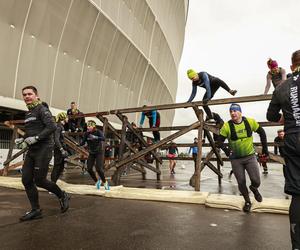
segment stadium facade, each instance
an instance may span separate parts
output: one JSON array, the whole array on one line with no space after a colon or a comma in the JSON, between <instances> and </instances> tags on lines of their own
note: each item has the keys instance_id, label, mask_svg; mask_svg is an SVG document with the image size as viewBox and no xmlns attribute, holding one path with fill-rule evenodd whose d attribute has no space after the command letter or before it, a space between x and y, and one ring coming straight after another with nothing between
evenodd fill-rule
<instances>
[{"instance_id":1,"label":"stadium facade","mask_svg":"<svg viewBox=\"0 0 300 250\"><path fill-rule=\"evenodd\" d=\"M188 8L188 0L2 0L0 4L0 63L0 110L2 114L2 119L17 116L19 111L25 110L21 94L22 87L26 85L37 85L41 99L49 104L54 112L67 109L71 101L77 102L80 110L84 112L91 112L102 111L119 108L134 107L146 104L159 104L175 102L178 81L177 76L178 67L182 52ZM162 124L171 124L174 117L174 111L163 112ZM136 120L137 116L131 115L131 119Z\"/></svg>"}]
</instances>

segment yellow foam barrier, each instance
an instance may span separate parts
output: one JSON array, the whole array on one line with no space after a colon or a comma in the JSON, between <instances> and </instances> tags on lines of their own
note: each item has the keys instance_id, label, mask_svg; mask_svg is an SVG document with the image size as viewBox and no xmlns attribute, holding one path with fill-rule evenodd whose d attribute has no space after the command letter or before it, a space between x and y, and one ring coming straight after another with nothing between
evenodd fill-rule
<instances>
[{"instance_id":1,"label":"yellow foam barrier","mask_svg":"<svg viewBox=\"0 0 300 250\"><path fill-rule=\"evenodd\" d=\"M94 185L70 184L60 180L56 183L64 190L69 193L83 195L96 195L111 198L133 199L138 200L163 201L168 202L175 202L199 204L204 204L209 207L228 209L232 209L241 211L244 205L244 201L242 196L219 194L210 194L206 192L185 191L177 190L145 189L147 188L132 188L120 186L113 186L109 192L106 192L102 186L101 190L97 190ZM273 213L288 214L290 202L290 200L268 198L264 198L263 202L259 203L252 199L252 212L264 212ZM6 177L0 176L0 186L3 187L19 189L24 191L24 188L20 178L12 177ZM45 191L44 189L40 189L41 191Z\"/></svg>"},{"instance_id":2,"label":"yellow foam barrier","mask_svg":"<svg viewBox=\"0 0 300 250\"><path fill-rule=\"evenodd\" d=\"M105 197L130 199L145 200L157 201L176 202L189 203L198 204L205 204L206 199L208 195L208 192L183 191L181 190L168 190L154 189L134 188L122 187L117 190L113 190L105 193Z\"/></svg>"},{"instance_id":3,"label":"yellow foam barrier","mask_svg":"<svg viewBox=\"0 0 300 250\"><path fill-rule=\"evenodd\" d=\"M289 200L281 199L267 198L263 198L263 201L260 203L256 201L252 198L251 201L252 205L251 212L266 212L271 213L288 214L289 212L290 201ZM242 196L229 195L221 194L209 194L209 195L206 201L205 205L209 207L228 209L240 210L241 211L244 205L244 200Z\"/></svg>"}]
</instances>

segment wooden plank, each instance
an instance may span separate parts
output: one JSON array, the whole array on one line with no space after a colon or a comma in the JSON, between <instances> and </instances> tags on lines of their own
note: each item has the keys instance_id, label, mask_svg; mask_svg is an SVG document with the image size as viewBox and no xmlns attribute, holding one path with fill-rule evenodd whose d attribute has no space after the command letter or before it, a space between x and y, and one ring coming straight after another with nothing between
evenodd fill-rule
<instances>
[{"instance_id":1,"label":"wooden plank","mask_svg":"<svg viewBox=\"0 0 300 250\"><path fill-rule=\"evenodd\" d=\"M8 127L12 129L14 129L16 127L12 121L5 121L4 124ZM24 136L25 134L26 133L22 130L18 128L17 127L17 131L19 135Z\"/></svg>"},{"instance_id":2,"label":"wooden plank","mask_svg":"<svg viewBox=\"0 0 300 250\"><path fill-rule=\"evenodd\" d=\"M198 106L203 106L203 102L201 101L196 101L198 102L182 103L166 104L151 106L132 108L121 109L111 110L110 112L111 114L122 113L122 114L127 113L133 113L138 112L149 111L154 109L159 110L164 110L171 109L184 108ZM215 105L221 105L233 103L253 102L262 101L266 101L271 100L272 96L271 94L267 95L261 95L247 96L230 98L210 100L206 103L210 106Z\"/></svg>"},{"instance_id":3,"label":"wooden plank","mask_svg":"<svg viewBox=\"0 0 300 250\"><path fill-rule=\"evenodd\" d=\"M192 147L196 144L192 143L176 143L176 146L179 147ZM276 146L280 145L278 143L270 142L266 144L270 147L272 146ZM260 146L262 145L261 142L253 142L254 146ZM203 142L202 147L210 147L210 143L204 143ZM169 144L167 144L161 147L162 150L167 148L171 145ZM224 143L224 145L228 145L228 143Z\"/></svg>"},{"instance_id":4,"label":"wooden plank","mask_svg":"<svg viewBox=\"0 0 300 250\"><path fill-rule=\"evenodd\" d=\"M223 178L223 176L221 172L210 162L209 161L205 163L212 171L218 175L218 177Z\"/></svg>"},{"instance_id":5,"label":"wooden plank","mask_svg":"<svg viewBox=\"0 0 300 250\"><path fill-rule=\"evenodd\" d=\"M209 160L210 162L210 160L212 157L214 153L213 150L210 150L210 151L206 156L202 162L201 165L201 171L204 169L205 165Z\"/></svg>"},{"instance_id":6,"label":"wooden plank","mask_svg":"<svg viewBox=\"0 0 300 250\"><path fill-rule=\"evenodd\" d=\"M140 143L142 143L143 146L147 147L149 146L142 136L136 131L128 121L128 119L126 119L126 125L131 132L133 132L134 135L138 138ZM153 154L154 158L160 162L161 164L162 162L160 158L155 151L150 152ZM119 114L116 114L118 118L122 121L124 120L123 115Z\"/></svg>"},{"instance_id":7,"label":"wooden plank","mask_svg":"<svg viewBox=\"0 0 300 250\"><path fill-rule=\"evenodd\" d=\"M204 133L205 135L208 139L210 143L211 147L213 151L216 156L217 160L218 160L219 164L223 166L223 162L218 150L215 145L215 143L209 131L205 130L204 129Z\"/></svg>"},{"instance_id":8,"label":"wooden plank","mask_svg":"<svg viewBox=\"0 0 300 250\"><path fill-rule=\"evenodd\" d=\"M269 153L269 158L274 161L284 165L286 165L285 162L284 158L278 155L274 154L270 152ZM256 146L255 149L257 153L261 154L262 152L262 147Z\"/></svg>"},{"instance_id":9,"label":"wooden plank","mask_svg":"<svg viewBox=\"0 0 300 250\"><path fill-rule=\"evenodd\" d=\"M160 147L170 141L175 139L188 132L192 130L193 128L198 127L201 125L199 121L196 122L190 125L190 127L186 128L175 133L167 137L155 144L154 144L143 150L138 152L135 154L129 157L118 162L118 163L114 166L119 167L128 163L136 160L144 156L155 149Z\"/></svg>"},{"instance_id":10,"label":"wooden plank","mask_svg":"<svg viewBox=\"0 0 300 250\"><path fill-rule=\"evenodd\" d=\"M89 154L88 151L83 148L79 146L79 144L72 139L66 135L64 135L64 142L77 153L80 154L86 158L87 158Z\"/></svg>"},{"instance_id":11,"label":"wooden plank","mask_svg":"<svg viewBox=\"0 0 300 250\"><path fill-rule=\"evenodd\" d=\"M136 162L141 165L156 173L161 174L161 171L156 169L156 168L145 162L140 160L137 160Z\"/></svg>"},{"instance_id":12,"label":"wooden plank","mask_svg":"<svg viewBox=\"0 0 300 250\"><path fill-rule=\"evenodd\" d=\"M131 168L137 171L143 173L141 174L146 174L146 173L145 169L143 169L139 167L134 164L131 164L130 168Z\"/></svg>"},{"instance_id":13,"label":"wooden plank","mask_svg":"<svg viewBox=\"0 0 300 250\"><path fill-rule=\"evenodd\" d=\"M117 138L121 139L121 136L113 126L107 121L107 125L109 129ZM136 153L136 151L126 139L125 142L125 143L131 152ZM107 166L106 165L106 169L109 169L116 166L117 162L118 161L114 161L111 163ZM100 116L98 116L98 119L102 122L104 122L104 117ZM119 180L119 176L118 176L117 175L116 180ZM126 159L130 154L128 151L129 155L126 155ZM145 160L143 159L141 160L145 162ZM119 173L117 174L119 175Z\"/></svg>"},{"instance_id":14,"label":"wooden plank","mask_svg":"<svg viewBox=\"0 0 300 250\"><path fill-rule=\"evenodd\" d=\"M15 159L24 153L28 150L28 147L26 147L24 148L15 154L9 159L6 160L3 164L3 165L7 165L8 164Z\"/></svg>"},{"instance_id":15,"label":"wooden plank","mask_svg":"<svg viewBox=\"0 0 300 250\"><path fill-rule=\"evenodd\" d=\"M167 127L161 127L143 128L137 128L138 131L146 132L159 131L172 131L181 130L187 127L188 126L169 126ZM264 121L266 122L257 122L263 127L281 126L283 126L282 124L275 122L270 122ZM219 129L217 129L215 125L213 125L205 123L204 128L207 129L216 134L219 134ZM214 129L214 131L211 130Z\"/></svg>"}]
</instances>

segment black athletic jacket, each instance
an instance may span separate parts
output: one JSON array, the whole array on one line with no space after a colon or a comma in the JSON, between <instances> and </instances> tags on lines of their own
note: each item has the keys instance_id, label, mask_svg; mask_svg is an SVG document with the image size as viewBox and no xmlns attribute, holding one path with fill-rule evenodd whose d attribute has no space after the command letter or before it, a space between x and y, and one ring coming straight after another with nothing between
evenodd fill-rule
<instances>
[{"instance_id":1,"label":"black athletic jacket","mask_svg":"<svg viewBox=\"0 0 300 250\"><path fill-rule=\"evenodd\" d=\"M103 133L99 130L97 129L92 132L85 132L84 135L81 145L84 145L86 142L88 145L88 149L89 153L94 154L98 153L102 151L102 144L101 142L105 140Z\"/></svg>"},{"instance_id":2,"label":"black athletic jacket","mask_svg":"<svg viewBox=\"0 0 300 250\"><path fill-rule=\"evenodd\" d=\"M292 133L296 133L300 132L300 107L299 103L300 95L300 74L298 71L297 73L293 73L293 77L289 78L284 82L277 87L273 93L272 99L269 105L267 113L267 118L269 121L278 122L280 119L281 115L278 111L282 110L284 118L284 129L286 134Z\"/></svg>"},{"instance_id":3,"label":"black athletic jacket","mask_svg":"<svg viewBox=\"0 0 300 250\"><path fill-rule=\"evenodd\" d=\"M29 146L31 148L39 148L41 145L48 144L53 146L53 140L51 135L56 129L56 124L53 119L50 111L45 105L41 104L39 104L31 110L27 111L25 115L25 136L24 138L35 136L39 136L39 140L38 142L34 144Z\"/></svg>"},{"instance_id":4,"label":"black athletic jacket","mask_svg":"<svg viewBox=\"0 0 300 250\"><path fill-rule=\"evenodd\" d=\"M57 122L57 127L55 131L54 136L55 147L59 149L64 148L62 149L66 149L66 147L64 141L64 135L65 129L64 131L64 126L59 122L58 124Z\"/></svg>"}]
</instances>

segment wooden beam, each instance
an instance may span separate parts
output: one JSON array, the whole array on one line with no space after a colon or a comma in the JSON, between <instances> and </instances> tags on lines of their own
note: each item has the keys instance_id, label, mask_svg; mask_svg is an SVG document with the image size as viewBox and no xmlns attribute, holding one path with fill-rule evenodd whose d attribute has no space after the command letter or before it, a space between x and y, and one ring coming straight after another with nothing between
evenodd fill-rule
<instances>
[{"instance_id":1,"label":"wooden beam","mask_svg":"<svg viewBox=\"0 0 300 250\"><path fill-rule=\"evenodd\" d=\"M192 143L176 143L176 146L179 147L192 147L196 144ZM279 144L278 143L270 142L266 144L270 147L273 146L279 146ZM254 146L261 146L261 142L253 142ZM171 144L167 144L163 146L162 145L161 149L165 149L169 147L170 145ZM203 143L202 146L205 147L210 147L210 143ZM224 145L228 145L228 143L224 143Z\"/></svg>"},{"instance_id":2,"label":"wooden beam","mask_svg":"<svg viewBox=\"0 0 300 250\"><path fill-rule=\"evenodd\" d=\"M126 125L131 132L138 138L140 143L142 143L143 146L147 147L149 146L142 136L136 131L128 121L127 116L125 121L126 123ZM160 162L161 164L162 162L160 158L155 151L150 152L153 154L154 158ZM118 114L116 114L118 118L122 121L124 120L124 115Z\"/></svg>"},{"instance_id":3,"label":"wooden beam","mask_svg":"<svg viewBox=\"0 0 300 250\"><path fill-rule=\"evenodd\" d=\"M145 149L136 153L137 154L132 155L129 157L120 161L115 164L116 167L119 167L123 165L127 164L140 158L144 156L155 149L160 147L170 141L177 138L186 133L190 131L196 127L198 127L201 125L199 121L197 121L189 126L189 127L179 131L165 138L157 143L152 145Z\"/></svg>"},{"instance_id":4,"label":"wooden beam","mask_svg":"<svg viewBox=\"0 0 300 250\"><path fill-rule=\"evenodd\" d=\"M12 161L24 153L28 150L28 147L26 147L24 148L15 154L9 159L6 160L3 164L3 165L7 165Z\"/></svg>"},{"instance_id":5,"label":"wooden beam","mask_svg":"<svg viewBox=\"0 0 300 250\"><path fill-rule=\"evenodd\" d=\"M164 110L181 108L185 108L197 106L203 106L203 102L201 101L196 101L198 102L182 103L166 104L151 106L132 108L121 109L111 110L110 112L111 114L122 113L122 114L127 113L133 113L138 112L149 111L154 109L159 110ZM210 100L206 103L210 106L215 105L235 103L252 102L262 101L266 101L271 100L272 96L271 94L267 95L261 95L247 96L230 98L220 99Z\"/></svg>"},{"instance_id":6,"label":"wooden beam","mask_svg":"<svg viewBox=\"0 0 300 250\"><path fill-rule=\"evenodd\" d=\"M272 154L274 153L269 152L269 158L272 160L282 164L285 165L285 161L284 158L278 155ZM262 152L262 147L256 146L255 149L257 153L261 154Z\"/></svg>"},{"instance_id":7,"label":"wooden beam","mask_svg":"<svg viewBox=\"0 0 300 250\"><path fill-rule=\"evenodd\" d=\"M71 138L66 135L64 135L64 142L77 153L82 155L83 157L87 158L89 155L88 151L81 147L80 147L78 143Z\"/></svg>"},{"instance_id":8,"label":"wooden beam","mask_svg":"<svg viewBox=\"0 0 300 250\"><path fill-rule=\"evenodd\" d=\"M212 149L218 160L219 164L223 166L223 162L218 150L215 145L215 143L209 131L204 129L204 133L205 135L208 139Z\"/></svg>"},{"instance_id":9,"label":"wooden beam","mask_svg":"<svg viewBox=\"0 0 300 250\"><path fill-rule=\"evenodd\" d=\"M136 130L144 132L159 131L170 131L183 130L181 129L188 127L186 126L171 126L167 127L161 127L143 128L137 128ZM281 126L283 126L282 124L275 122L270 122L264 121L266 122L257 122L263 127ZM220 134L219 133L215 131L217 131L220 129L217 129L215 125L205 123L204 128L207 129L216 134ZM214 131L211 130L214 129Z\"/></svg>"},{"instance_id":10,"label":"wooden beam","mask_svg":"<svg viewBox=\"0 0 300 250\"><path fill-rule=\"evenodd\" d=\"M12 121L5 121L4 124L8 127L12 129L14 129L16 127ZM17 133L22 136L26 135L24 134L26 133L22 130L18 128L17 129Z\"/></svg>"},{"instance_id":11,"label":"wooden beam","mask_svg":"<svg viewBox=\"0 0 300 250\"><path fill-rule=\"evenodd\" d=\"M205 163L212 171L218 175L218 177L223 178L223 176L221 172L210 162L209 161Z\"/></svg>"},{"instance_id":12,"label":"wooden beam","mask_svg":"<svg viewBox=\"0 0 300 250\"><path fill-rule=\"evenodd\" d=\"M115 165L117 165L117 161L114 161L107 166L106 165L106 169L109 169L116 166L117 169L115 174L116 179L114 180L119 181L120 177L120 173L118 172L118 167ZM120 139L121 139L121 136L113 126L107 121L107 125L110 130L114 135ZM131 152L136 153L135 147L134 149L131 144L125 139L125 143ZM100 116L96 117L102 122L104 122L104 117ZM130 154L127 154L125 158L129 157ZM144 159L140 160L143 161L146 163Z\"/></svg>"},{"instance_id":13,"label":"wooden beam","mask_svg":"<svg viewBox=\"0 0 300 250\"><path fill-rule=\"evenodd\" d=\"M156 173L162 174L161 173L161 171L156 169L156 168L145 162L140 160L138 160L135 162Z\"/></svg>"}]
</instances>

